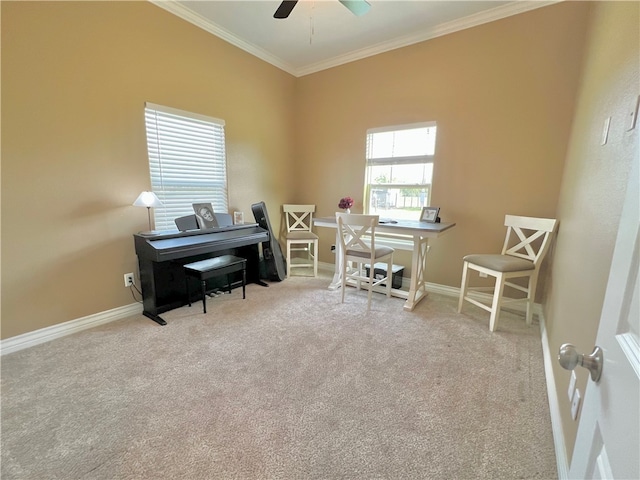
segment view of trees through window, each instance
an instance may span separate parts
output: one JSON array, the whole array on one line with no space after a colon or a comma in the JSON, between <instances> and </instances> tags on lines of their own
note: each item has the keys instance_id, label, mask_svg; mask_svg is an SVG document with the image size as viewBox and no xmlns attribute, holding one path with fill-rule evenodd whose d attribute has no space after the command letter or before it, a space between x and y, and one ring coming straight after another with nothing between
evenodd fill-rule
<instances>
[{"instance_id":1,"label":"view of trees through window","mask_svg":"<svg viewBox=\"0 0 640 480\"><path fill-rule=\"evenodd\" d=\"M376 214L384 218L407 219L418 219L422 208L429 205L432 181L436 134L436 122L430 122L411 125L372 129L367 132L367 140L365 200L365 213Z\"/></svg>"}]
</instances>

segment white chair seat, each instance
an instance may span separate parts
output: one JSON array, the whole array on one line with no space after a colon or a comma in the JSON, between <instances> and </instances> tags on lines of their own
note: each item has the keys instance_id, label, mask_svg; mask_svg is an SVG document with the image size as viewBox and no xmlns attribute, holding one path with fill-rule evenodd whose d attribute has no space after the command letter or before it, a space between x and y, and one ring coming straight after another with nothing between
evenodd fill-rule
<instances>
[{"instance_id":1,"label":"white chair seat","mask_svg":"<svg viewBox=\"0 0 640 480\"><path fill-rule=\"evenodd\" d=\"M526 302L526 325L532 324L533 307L540 265L549 248L551 236L557 227L557 220L551 219L505 215L505 222L507 231L501 254L476 254L468 255L463 258L463 270L458 309L461 313L464 300L490 312L490 320L489 325L490 331L495 331L501 307L506 304L516 302ZM494 290L490 306L479 299L470 297L467 292L485 290L486 287L469 287L469 273L470 269L495 278L495 287L488 287ZM525 298L509 298L504 296L505 286L524 293ZM527 278L527 286L508 281L520 277Z\"/></svg>"},{"instance_id":2,"label":"white chair seat","mask_svg":"<svg viewBox=\"0 0 640 480\"><path fill-rule=\"evenodd\" d=\"M365 251L358 249L348 249L346 253L349 256L354 256L370 259L371 255L371 251ZM375 248L374 253L375 258L379 258L394 253L394 249L385 246Z\"/></svg>"},{"instance_id":3,"label":"white chair seat","mask_svg":"<svg viewBox=\"0 0 640 480\"><path fill-rule=\"evenodd\" d=\"M535 264L531 261L506 255L492 254L473 254L465 256L463 260L478 266L501 272L509 272L529 270L535 269Z\"/></svg>"},{"instance_id":4,"label":"white chair seat","mask_svg":"<svg viewBox=\"0 0 640 480\"><path fill-rule=\"evenodd\" d=\"M311 232L299 231L293 231L287 233L286 238L289 240L317 240L319 237L315 234Z\"/></svg>"}]
</instances>

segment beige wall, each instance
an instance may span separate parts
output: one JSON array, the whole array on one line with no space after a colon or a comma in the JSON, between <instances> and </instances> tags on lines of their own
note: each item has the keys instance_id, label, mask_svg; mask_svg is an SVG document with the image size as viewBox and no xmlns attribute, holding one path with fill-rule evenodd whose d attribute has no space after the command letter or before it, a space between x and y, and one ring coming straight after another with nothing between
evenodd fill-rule
<instances>
[{"instance_id":1,"label":"beige wall","mask_svg":"<svg viewBox=\"0 0 640 480\"><path fill-rule=\"evenodd\" d=\"M130 293L123 285L123 273L138 272L132 233L147 229L147 211L130 205L140 192L150 188L143 115L145 100L224 119L226 126L231 210L240 209L251 217L250 204L263 199L272 210L291 197L294 183L291 176L294 78L148 2L2 2L2 339L133 303Z\"/></svg>"},{"instance_id":2,"label":"beige wall","mask_svg":"<svg viewBox=\"0 0 640 480\"><path fill-rule=\"evenodd\" d=\"M427 274L427 281L456 287L460 285L462 258L467 253L495 252L501 248L505 233L504 214L551 217L555 215L580 70L588 6L583 3L563 3L494 22L297 79L296 105L296 154L300 180L298 201L318 204L318 215L333 215L342 196L349 195L356 199L354 212L361 212L364 177L365 132L368 128L435 120L438 126L431 205L440 206L442 221L458 223L446 236L432 242ZM332 232L320 231L320 260L333 262L329 247L335 241ZM406 266L409 275L410 258L408 252L397 252L393 261Z\"/></svg>"},{"instance_id":3,"label":"beige wall","mask_svg":"<svg viewBox=\"0 0 640 480\"><path fill-rule=\"evenodd\" d=\"M5 338L131 303L129 292L122 285L122 274L137 269L130 233L146 228L146 213L129 205L141 190L149 187L142 109L145 100L224 118L227 124L230 206L248 211L252 202L265 199L277 229L279 205L285 201L316 203L319 215L332 215L341 196L350 195L357 199L355 210L361 212L366 128L430 120L439 122L432 204L440 206L442 219L459 225L432 246L427 280L458 287L463 254L497 250L504 236L504 213L555 216L580 69L588 9L587 4L569 2L551 6L296 79L146 2L29 3L2 2L2 69L3 205L2 334ZM331 262L332 233L321 232L321 261ZM47 207L42 217L24 214L34 205ZM409 255L400 251L395 262L409 266Z\"/></svg>"},{"instance_id":4,"label":"beige wall","mask_svg":"<svg viewBox=\"0 0 640 480\"><path fill-rule=\"evenodd\" d=\"M562 343L574 343L581 352L590 353L594 346L627 182L632 160L640 155L638 126L633 132L626 132L628 116L640 93L640 2L597 2L593 7L581 85L558 207L560 227L552 263L552 281L547 281L548 291L545 315L551 353L556 353ZM571 457L578 423L571 419L569 402L566 395L570 374L555 362L553 366L568 456ZM588 371L579 367L576 372L578 378L577 385L583 395L588 381ZM609 139L605 146L600 145L604 121L611 116Z\"/></svg>"}]
</instances>

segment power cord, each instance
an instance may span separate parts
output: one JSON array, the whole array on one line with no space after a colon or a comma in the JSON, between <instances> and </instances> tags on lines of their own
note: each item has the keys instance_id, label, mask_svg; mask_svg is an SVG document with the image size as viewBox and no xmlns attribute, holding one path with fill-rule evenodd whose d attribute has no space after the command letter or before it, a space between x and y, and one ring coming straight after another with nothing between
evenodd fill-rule
<instances>
[{"instance_id":1,"label":"power cord","mask_svg":"<svg viewBox=\"0 0 640 480\"><path fill-rule=\"evenodd\" d=\"M139 300L136 298L134 290L142 297L142 293L141 292L134 283L131 283L129 287L133 298L137 303L143 303L142 299Z\"/></svg>"}]
</instances>

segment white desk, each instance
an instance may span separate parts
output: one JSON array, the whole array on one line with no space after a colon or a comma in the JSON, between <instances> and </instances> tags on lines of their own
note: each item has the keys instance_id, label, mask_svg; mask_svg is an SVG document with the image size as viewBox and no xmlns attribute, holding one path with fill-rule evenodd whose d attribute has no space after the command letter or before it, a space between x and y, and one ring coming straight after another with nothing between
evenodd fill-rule
<instances>
[{"instance_id":1,"label":"white desk","mask_svg":"<svg viewBox=\"0 0 640 480\"><path fill-rule=\"evenodd\" d=\"M397 223L381 223L376 228L376 233L400 234L410 236L413 242L410 287L408 291L392 288L391 295L407 299L403 308L409 311L413 310L417 303L426 296L426 290L425 273L429 238L437 238L455 226L455 223L431 223L408 220L398 220ZM318 227L336 228L336 250L335 273L329 289L338 289L341 285L341 272L340 268L342 255L336 217L320 217L313 219L314 225Z\"/></svg>"}]
</instances>

